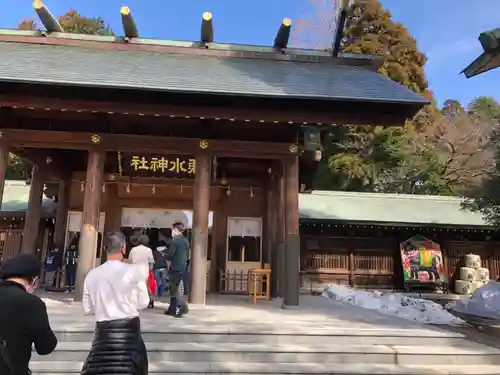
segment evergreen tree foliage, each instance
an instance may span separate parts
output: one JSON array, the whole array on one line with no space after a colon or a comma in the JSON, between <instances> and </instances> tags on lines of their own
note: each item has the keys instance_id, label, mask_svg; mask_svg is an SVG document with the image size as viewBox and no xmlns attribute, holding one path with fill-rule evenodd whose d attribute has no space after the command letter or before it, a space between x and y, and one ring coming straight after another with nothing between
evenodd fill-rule
<instances>
[{"instance_id":1,"label":"evergreen tree foliage","mask_svg":"<svg viewBox=\"0 0 500 375\"><path fill-rule=\"evenodd\" d=\"M71 9L63 15L59 17L59 21L65 32L77 34L100 35L114 35L112 30L101 17L87 17L83 16L74 9ZM22 30L37 30L39 27L34 19L26 19L19 22L18 28Z\"/></svg>"},{"instance_id":2,"label":"evergreen tree foliage","mask_svg":"<svg viewBox=\"0 0 500 375\"><path fill-rule=\"evenodd\" d=\"M402 128L363 126L349 126L332 130L332 144L325 153L325 160L319 170L316 187L322 189L389 192L423 193L440 191L440 187L429 186L420 179L429 175L435 168L428 169L434 165L427 160L437 160L418 133L429 130L441 115L433 103L425 108ZM384 9L378 0L354 0L347 18L342 43L342 51L351 53L374 54L383 56L383 63L380 69L381 74L405 86L409 89L433 101L433 95L428 89L428 84L424 70L426 59L425 55L419 51L415 40L404 26L393 21L390 12Z\"/></svg>"}]
</instances>

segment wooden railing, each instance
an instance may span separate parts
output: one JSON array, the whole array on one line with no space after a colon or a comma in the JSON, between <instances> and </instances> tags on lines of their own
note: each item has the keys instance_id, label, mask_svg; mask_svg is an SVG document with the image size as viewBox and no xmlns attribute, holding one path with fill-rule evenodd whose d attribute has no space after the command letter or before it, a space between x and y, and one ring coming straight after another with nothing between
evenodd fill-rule
<instances>
[{"instance_id":1,"label":"wooden railing","mask_svg":"<svg viewBox=\"0 0 500 375\"><path fill-rule=\"evenodd\" d=\"M358 239L350 239L329 237L305 238L305 248L302 252L301 267L303 286L316 289L331 283L348 284L355 286L372 287L394 287L394 269L396 258L400 256L398 250L397 243L386 244L382 241Z\"/></svg>"},{"instance_id":2,"label":"wooden railing","mask_svg":"<svg viewBox=\"0 0 500 375\"><path fill-rule=\"evenodd\" d=\"M6 229L0 231L0 259L6 259L20 253L22 241L22 230L18 229Z\"/></svg>"},{"instance_id":3,"label":"wooden railing","mask_svg":"<svg viewBox=\"0 0 500 375\"><path fill-rule=\"evenodd\" d=\"M220 293L227 294L248 294L248 273L241 271L242 272L220 270L220 276L219 281L220 283L219 287Z\"/></svg>"}]
</instances>

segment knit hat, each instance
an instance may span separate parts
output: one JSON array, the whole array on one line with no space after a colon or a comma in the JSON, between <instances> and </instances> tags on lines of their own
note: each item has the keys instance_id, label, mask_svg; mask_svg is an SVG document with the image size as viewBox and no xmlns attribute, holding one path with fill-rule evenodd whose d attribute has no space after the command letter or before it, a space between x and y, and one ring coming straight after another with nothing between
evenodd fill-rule
<instances>
[{"instance_id":1,"label":"knit hat","mask_svg":"<svg viewBox=\"0 0 500 375\"><path fill-rule=\"evenodd\" d=\"M32 255L28 254L20 254L13 257L4 260L0 268L0 279L4 279L3 280L16 277L25 279L30 280L34 278L39 276L41 271L41 263L38 258Z\"/></svg>"}]
</instances>

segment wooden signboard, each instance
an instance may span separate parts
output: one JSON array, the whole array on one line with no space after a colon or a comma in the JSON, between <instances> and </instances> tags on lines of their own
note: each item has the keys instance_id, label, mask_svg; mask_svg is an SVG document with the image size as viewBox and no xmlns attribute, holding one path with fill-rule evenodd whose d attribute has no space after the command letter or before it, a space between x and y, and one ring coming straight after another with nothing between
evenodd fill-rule
<instances>
[{"instance_id":1,"label":"wooden signboard","mask_svg":"<svg viewBox=\"0 0 500 375\"><path fill-rule=\"evenodd\" d=\"M122 173L127 176L134 177L147 177L170 178L190 179L194 178L196 167L196 163L194 157L185 156L163 155L139 154L132 154L122 153L121 162Z\"/></svg>"}]
</instances>

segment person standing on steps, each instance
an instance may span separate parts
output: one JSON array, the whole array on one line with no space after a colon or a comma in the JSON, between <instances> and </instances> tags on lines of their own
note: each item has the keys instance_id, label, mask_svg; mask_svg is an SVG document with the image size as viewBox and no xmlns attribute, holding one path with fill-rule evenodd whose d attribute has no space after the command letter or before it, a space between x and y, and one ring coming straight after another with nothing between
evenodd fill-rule
<instances>
[{"instance_id":1,"label":"person standing on steps","mask_svg":"<svg viewBox=\"0 0 500 375\"><path fill-rule=\"evenodd\" d=\"M45 303L33 293L37 286L40 273L42 266L37 257L25 253L5 260L0 269L0 375L30 375L29 363L32 355L32 345L39 355L47 355L53 352L57 345L57 339L50 326L49 320Z\"/></svg>"},{"instance_id":2,"label":"person standing on steps","mask_svg":"<svg viewBox=\"0 0 500 375\"><path fill-rule=\"evenodd\" d=\"M89 272L84 281L82 306L86 314L94 315L96 322L95 333L91 349L82 369L81 375L99 375L110 374L133 375L148 375L148 364L146 348L142 338L139 312L148 307L150 300L146 282L146 277L141 267L123 262L126 250L126 241L124 235L120 232L113 232L106 235L104 245L108 261Z\"/></svg>"},{"instance_id":3,"label":"person standing on steps","mask_svg":"<svg viewBox=\"0 0 500 375\"><path fill-rule=\"evenodd\" d=\"M73 292L75 286L76 274L78 255L77 244L73 243L66 251L64 255L65 279L66 287L69 292Z\"/></svg>"},{"instance_id":4,"label":"person standing on steps","mask_svg":"<svg viewBox=\"0 0 500 375\"><path fill-rule=\"evenodd\" d=\"M148 279L149 274L153 267L155 262L153 252L149 245L149 237L145 234L140 234L138 241L139 245L132 248L128 257L129 263L139 266L144 274L146 279ZM154 301L153 297L154 291L151 291L150 298L149 308L154 308Z\"/></svg>"},{"instance_id":5,"label":"person standing on steps","mask_svg":"<svg viewBox=\"0 0 500 375\"><path fill-rule=\"evenodd\" d=\"M177 317L181 317L188 311L187 303L183 304L182 309L179 305L179 287L189 254L189 242L184 236L184 224L181 222L177 222L173 224L172 231L172 239L169 250L170 266L169 278L170 290L170 295L171 295L169 308L163 313L166 315L171 315Z\"/></svg>"},{"instance_id":6,"label":"person standing on steps","mask_svg":"<svg viewBox=\"0 0 500 375\"><path fill-rule=\"evenodd\" d=\"M157 296L162 297L166 290L166 282L168 267L167 261L168 255L168 250L167 245L165 241L161 240L156 248L154 252L154 271L156 280L157 288Z\"/></svg>"}]
</instances>

